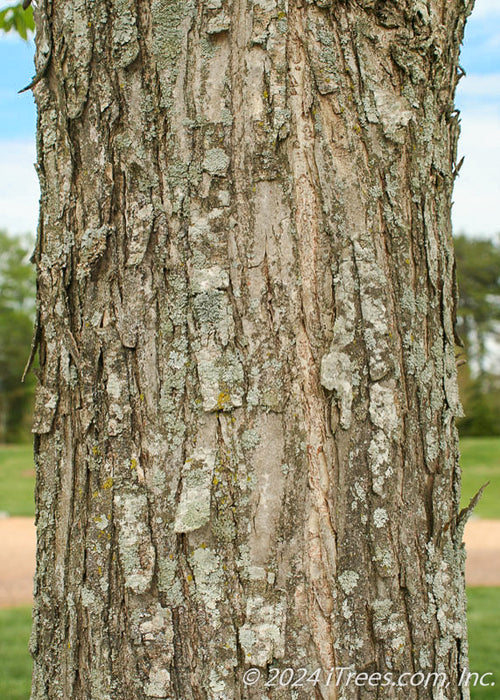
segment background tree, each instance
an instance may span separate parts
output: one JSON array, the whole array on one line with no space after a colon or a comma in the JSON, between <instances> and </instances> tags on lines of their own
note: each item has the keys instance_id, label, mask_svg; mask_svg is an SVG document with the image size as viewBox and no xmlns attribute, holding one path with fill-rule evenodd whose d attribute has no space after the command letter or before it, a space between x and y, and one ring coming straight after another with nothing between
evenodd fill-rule
<instances>
[{"instance_id":1,"label":"background tree","mask_svg":"<svg viewBox=\"0 0 500 700\"><path fill-rule=\"evenodd\" d=\"M459 376L460 392L465 415L459 422L460 433L464 435L500 435L500 378L488 364L488 358L491 364L491 347L497 347L500 339L500 248L497 241L468 238L462 234L454 238L459 296L457 319L458 334L463 341L468 362L460 369Z\"/></svg>"},{"instance_id":2,"label":"background tree","mask_svg":"<svg viewBox=\"0 0 500 700\"><path fill-rule=\"evenodd\" d=\"M28 358L35 312L35 270L29 262L30 247L34 245L30 237L12 237L0 229L0 442L16 442L27 439L30 435L34 386L34 376L29 374L24 385L21 381L25 364Z\"/></svg>"},{"instance_id":3,"label":"background tree","mask_svg":"<svg viewBox=\"0 0 500 700\"><path fill-rule=\"evenodd\" d=\"M470 3L457 0L418 2L237 0L66 3L41 0L37 7L38 154L42 201L37 250L40 378L35 419L38 546L32 650L34 661L32 698L262 698L269 667L323 669L314 685L276 690L275 697L338 697L328 672L336 665L385 674L421 670L447 673L449 697L468 698L458 681L467 661L460 484L455 416L459 409L454 348L454 288L450 212L458 123L453 104L459 47ZM429 685L407 688L408 698L432 698L436 693ZM249 688L242 677L249 665L260 668L261 679ZM351 683L342 696L356 699L365 692ZM389 700L399 696L396 686L377 691Z\"/></svg>"},{"instance_id":4,"label":"background tree","mask_svg":"<svg viewBox=\"0 0 500 700\"><path fill-rule=\"evenodd\" d=\"M468 356L479 374L486 372L487 340L500 339L500 247L497 241L469 238L463 234L454 237L454 242L459 293L458 316L457 328L465 344Z\"/></svg>"}]
</instances>

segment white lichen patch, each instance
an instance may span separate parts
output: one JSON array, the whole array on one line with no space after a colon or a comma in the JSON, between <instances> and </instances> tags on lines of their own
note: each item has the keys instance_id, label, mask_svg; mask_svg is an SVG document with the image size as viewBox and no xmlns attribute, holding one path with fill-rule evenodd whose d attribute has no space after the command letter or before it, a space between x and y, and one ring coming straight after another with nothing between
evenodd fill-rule
<instances>
[{"instance_id":1,"label":"white lichen patch","mask_svg":"<svg viewBox=\"0 0 500 700\"><path fill-rule=\"evenodd\" d=\"M394 381L390 380L389 382L383 383L375 383L370 386L370 404L369 408L370 418L373 424L383 430L387 435L392 436L396 433L399 425L396 401Z\"/></svg>"},{"instance_id":2,"label":"white lichen patch","mask_svg":"<svg viewBox=\"0 0 500 700\"><path fill-rule=\"evenodd\" d=\"M231 22L230 17L223 12L209 20L206 30L208 34L214 34L226 31L230 28Z\"/></svg>"},{"instance_id":3,"label":"white lichen patch","mask_svg":"<svg viewBox=\"0 0 500 700\"><path fill-rule=\"evenodd\" d=\"M148 589L153 576L155 561L155 551L151 541L151 534L149 528L148 502L145 494L137 493L117 494L114 498L116 516L114 520L118 533L118 549L120 561L125 580L125 586L137 593L143 593Z\"/></svg>"},{"instance_id":4,"label":"white lichen patch","mask_svg":"<svg viewBox=\"0 0 500 700\"><path fill-rule=\"evenodd\" d=\"M139 629L142 641L151 642L158 642L164 645L170 645L173 639L173 631L171 610L162 606L158 603L152 613L139 623Z\"/></svg>"},{"instance_id":5,"label":"white lichen patch","mask_svg":"<svg viewBox=\"0 0 500 700\"><path fill-rule=\"evenodd\" d=\"M345 619L348 620L353 616L353 612L351 608L350 608L347 600L344 600L342 604L342 614Z\"/></svg>"},{"instance_id":6,"label":"white lichen patch","mask_svg":"<svg viewBox=\"0 0 500 700\"><path fill-rule=\"evenodd\" d=\"M175 516L174 531L178 533L194 531L204 526L210 518L211 483L215 465L215 450L199 449L184 463L181 477L182 489Z\"/></svg>"},{"instance_id":7,"label":"white lichen patch","mask_svg":"<svg viewBox=\"0 0 500 700\"><path fill-rule=\"evenodd\" d=\"M154 667L150 670L148 682L145 687L145 693L147 697L160 698L166 698L170 687L170 674L168 670L156 667Z\"/></svg>"},{"instance_id":8,"label":"white lichen patch","mask_svg":"<svg viewBox=\"0 0 500 700\"><path fill-rule=\"evenodd\" d=\"M218 618L218 603L223 597L224 580L222 570L222 563L220 558L215 551L209 548L200 547L194 550L190 558L190 562L193 568L194 580L196 587L196 594L203 602L207 610L211 611L214 618Z\"/></svg>"},{"instance_id":9,"label":"white lichen patch","mask_svg":"<svg viewBox=\"0 0 500 700\"><path fill-rule=\"evenodd\" d=\"M177 561L167 555L158 558L158 589L166 595L166 600L170 606L178 606L182 604L183 600L183 595L181 583L179 579L176 575L177 569Z\"/></svg>"},{"instance_id":10,"label":"white lichen patch","mask_svg":"<svg viewBox=\"0 0 500 700\"><path fill-rule=\"evenodd\" d=\"M320 378L322 386L328 390L333 391L338 401L340 410L340 424L342 428L347 429L349 428L351 421L353 394L351 375L351 362L350 358L347 354L332 347L329 353L322 358Z\"/></svg>"},{"instance_id":11,"label":"white lichen patch","mask_svg":"<svg viewBox=\"0 0 500 700\"><path fill-rule=\"evenodd\" d=\"M83 585L80 592L82 605L85 607L90 607L94 605L96 601L95 593L89 588Z\"/></svg>"},{"instance_id":12,"label":"white lichen patch","mask_svg":"<svg viewBox=\"0 0 500 700\"><path fill-rule=\"evenodd\" d=\"M379 572L383 575L389 576L394 571L395 563L392 553L389 549L382 547L376 546L374 551L373 560L378 564L379 568Z\"/></svg>"},{"instance_id":13,"label":"white lichen patch","mask_svg":"<svg viewBox=\"0 0 500 700\"><path fill-rule=\"evenodd\" d=\"M378 124L382 124L385 134L395 139L396 135L402 139L401 131L414 116L407 99L403 96L397 97L393 90L389 90L381 84L373 90L373 95L376 109L374 114L368 114L368 119Z\"/></svg>"},{"instance_id":14,"label":"white lichen patch","mask_svg":"<svg viewBox=\"0 0 500 700\"><path fill-rule=\"evenodd\" d=\"M260 437L256 430L251 429L243 431L241 438L241 444L244 449L253 449L260 444Z\"/></svg>"},{"instance_id":15,"label":"white lichen patch","mask_svg":"<svg viewBox=\"0 0 500 700\"><path fill-rule=\"evenodd\" d=\"M208 412L215 411L226 411L242 405L244 377L243 367L235 352L228 348L221 352L221 348L213 344L213 346L202 348L196 353L200 389L202 396L204 410Z\"/></svg>"},{"instance_id":16,"label":"white lichen patch","mask_svg":"<svg viewBox=\"0 0 500 700\"><path fill-rule=\"evenodd\" d=\"M226 289L229 285L229 276L227 271L218 266L212 266L212 267L200 269L198 268L193 268L190 277L191 291L196 294L213 290L221 290Z\"/></svg>"},{"instance_id":17,"label":"white lichen patch","mask_svg":"<svg viewBox=\"0 0 500 700\"><path fill-rule=\"evenodd\" d=\"M373 492L379 495L383 495L385 481L392 475L393 471L391 463L391 442L383 430L378 430L372 438L368 449L369 463L373 477L372 482Z\"/></svg>"},{"instance_id":18,"label":"white lichen patch","mask_svg":"<svg viewBox=\"0 0 500 700\"><path fill-rule=\"evenodd\" d=\"M114 399L119 399L121 395L122 386L123 384L117 374L110 373L107 380L106 386L108 395Z\"/></svg>"},{"instance_id":19,"label":"white lichen patch","mask_svg":"<svg viewBox=\"0 0 500 700\"><path fill-rule=\"evenodd\" d=\"M202 165L203 169L213 176L223 176L225 175L230 162L229 156L221 148L215 148L213 149L209 149L206 154Z\"/></svg>"},{"instance_id":20,"label":"white lichen patch","mask_svg":"<svg viewBox=\"0 0 500 700\"><path fill-rule=\"evenodd\" d=\"M266 571L263 567L255 566L248 566L248 576L250 580L264 580L266 577Z\"/></svg>"},{"instance_id":21,"label":"white lichen patch","mask_svg":"<svg viewBox=\"0 0 500 700\"><path fill-rule=\"evenodd\" d=\"M359 580L359 575L356 571L348 570L339 575L339 583L343 591L346 595L350 595L353 591L357 585Z\"/></svg>"},{"instance_id":22,"label":"white lichen patch","mask_svg":"<svg viewBox=\"0 0 500 700\"><path fill-rule=\"evenodd\" d=\"M373 516L373 520L375 527L380 528L384 527L388 520L388 515L385 509L381 508L377 508L374 512Z\"/></svg>"},{"instance_id":23,"label":"white lichen patch","mask_svg":"<svg viewBox=\"0 0 500 700\"><path fill-rule=\"evenodd\" d=\"M102 514L95 519L96 526L99 530L103 530L107 528L109 524L109 520L105 514Z\"/></svg>"},{"instance_id":24,"label":"white lichen patch","mask_svg":"<svg viewBox=\"0 0 500 700\"><path fill-rule=\"evenodd\" d=\"M257 596L247 599L246 616L246 622L239 630L239 641L245 655L245 662L250 665L264 666L274 659L283 658L285 649L285 640L284 636L285 626L285 617L284 606L280 603L272 604L266 603L262 597Z\"/></svg>"},{"instance_id":25,"label":"white lichen patch","mask_svg":"<svg viewBox=\"0 0 500 700\"><path fill-rule=\"evenodd\" d=\"M388 653L386 657L386 662L389 668L393 667L394 663L398 661L405 650L406 646L406 625L400 614L396 612L392 612L393 605L391 600L387 599L379 599L374 601L372 606L373 614L373 628L377 638L384 641Z\"/></svg>"}]
</instances>

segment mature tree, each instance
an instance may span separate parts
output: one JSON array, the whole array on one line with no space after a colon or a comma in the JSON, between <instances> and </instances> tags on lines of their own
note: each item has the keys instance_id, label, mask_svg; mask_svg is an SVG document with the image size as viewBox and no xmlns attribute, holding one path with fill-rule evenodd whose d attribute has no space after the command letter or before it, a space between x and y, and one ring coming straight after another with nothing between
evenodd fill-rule
<instances>
[{"instance_id":1,"label":"mature tree","mask_svg":"<svg viewBox=\"0 0 500 700\"><path fill-rule=\"evenodd\" d=\"M487 348L488 339L500 339L500 241L469 238L462 234L455 237L454 242L459 293L459 301L457 317L457 328L466 348L468 357L476 366L476 373L482 374L486 371Z\"/></svg>"},{"instance_id":2,"label":"mature tree","mask_svg":"<svg viewBox=\"0 0 500 700\"><path fill-rule=\"evenodd\" d=\"M41 367L35 422L38 545L32 649L34 664L32 699L220 698L468 698L459 680L467 662L460 481L454 417L459 410L454 349L454 288L450 212L458 123L453 104L460 41L471 3L464 0L153 0L40 1L35 10L37 45L38 164L42 193L37 249L39 319L36 334ZM400 688L374 676L347 683L335 666L373 674L446 672L448 686L439 690L428 683ZM265 686L276 674L271 669L296 668L295 685ZM255 666L254 686L242 675Z\"/></svg>"},{"instance_id":3,"label":"mature tree","mask_svg":"<svg viewBox=\"0 0 500 700\"><path fill-rule=\"evenodd\" d=\"M29 237L13 237L0 229L0 442L10 442L28 439L29 435L34 385L33 375L23 384L21 380L29 349L34 316L35 281L33 268L29 262L29 247L34 244Z\"/></svg>"}]
</instances>

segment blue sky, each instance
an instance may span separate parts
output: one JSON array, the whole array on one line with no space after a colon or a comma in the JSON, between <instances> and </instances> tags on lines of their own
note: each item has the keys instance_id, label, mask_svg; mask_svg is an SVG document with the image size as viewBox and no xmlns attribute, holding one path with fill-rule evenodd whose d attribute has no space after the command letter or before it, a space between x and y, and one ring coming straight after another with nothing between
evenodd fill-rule
<instances>
[{"instance_id":1,"label":"blue sky","mask_svg":"<svg viewBox=\"0 0 500 700\"><path fill-rule=\"evenodd\" d=\"M474 235L492 236L500 231L500 82L500 0L476 0L476 6L469 20L460 61L467 74L460 82L456 102L461 112L462 132L458 154L466 158L455 186L453 216L454 229ZM36 227L38 200L38 184L33 165L35 158L34 138L36 121L35 109L31 92L18 95L18 90L29 83L34 73L32 42L27 44L11 35L2 35L0 39L0 185L0 228L6 228L12 232L34 231ZM0 8L12 3L0 1Z\"/></svg>"}]
</instances>

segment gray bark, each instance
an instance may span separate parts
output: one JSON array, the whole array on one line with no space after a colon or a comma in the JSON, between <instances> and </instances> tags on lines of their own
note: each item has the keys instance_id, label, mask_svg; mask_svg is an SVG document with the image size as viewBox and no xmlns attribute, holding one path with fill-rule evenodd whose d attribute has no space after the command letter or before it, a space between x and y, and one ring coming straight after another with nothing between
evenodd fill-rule
<instances>
[{"instance_id":1,"label":"gray bark","mask_svg":"<svg viewBox=\"0 0 500 700\"><path fill-rule=\"evenodd\" d=\"M453 338L454 290L450 213L458 123L453 104L459 47L468 10L464 0L393 1L354 0L112 0L40 0L36 12L39 65L49 65L34 90L39 110L38 163L42 193L37 249L40 372L35 423L38 546L32 650L34 661L32 700L171 698L468 698L457 682L467 661L462 532L458 516L460 485L455 417L459 411ZM334 666L372 673L446 672L449 687L361 687L325 681ZM269 667L323 669L317 686L265 688ZM248 667L259 667L262 681L247 687L242 675Z\"/></svg>"}]
</instances>

